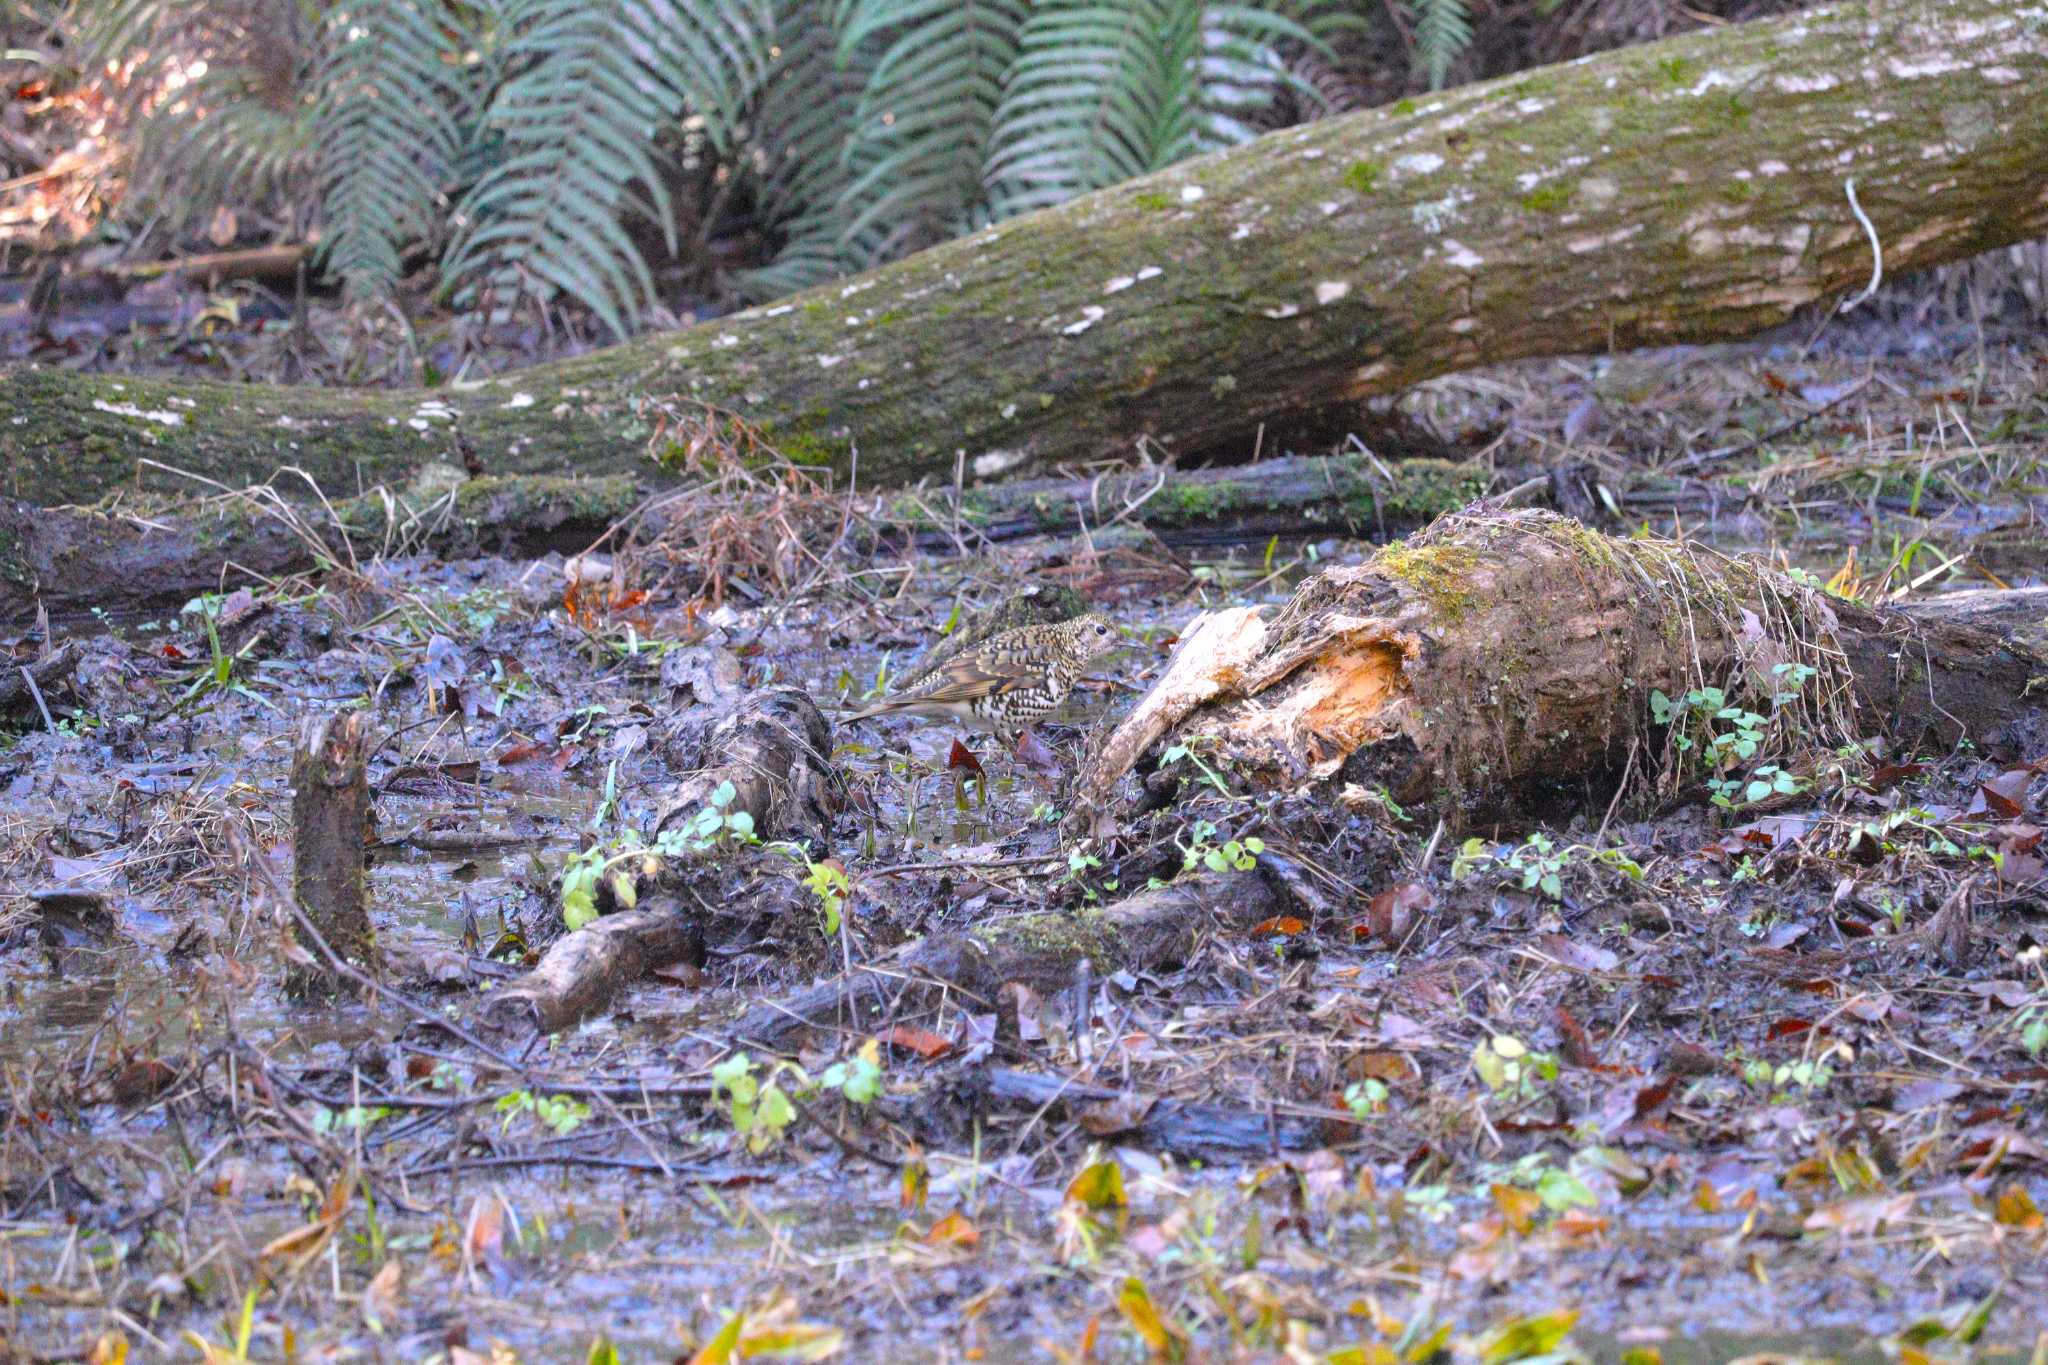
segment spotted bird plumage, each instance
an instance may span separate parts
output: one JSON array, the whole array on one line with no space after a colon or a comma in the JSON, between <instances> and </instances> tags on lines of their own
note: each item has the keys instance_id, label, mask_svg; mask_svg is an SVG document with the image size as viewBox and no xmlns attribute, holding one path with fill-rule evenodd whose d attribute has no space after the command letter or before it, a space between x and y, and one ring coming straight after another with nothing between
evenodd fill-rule
<instances>
[{"instance_id":1,"label":"spotted bird plumage","mask_svg":"<svg viewBox=\"0 0 2048 1365\"><path fill-rule=\"evenodd\" d=\"M947 718L993 731L1000 741L1013 744L1022 731L1053 712L1065 699L1090 662L1119 643L1116 630L1099 615L1089 614L1056 624L1027 626L1003 632L949 659L918 680L913 688L843 717L849 722L892 713L914 714Z\"/></svg>"}]
</instances>

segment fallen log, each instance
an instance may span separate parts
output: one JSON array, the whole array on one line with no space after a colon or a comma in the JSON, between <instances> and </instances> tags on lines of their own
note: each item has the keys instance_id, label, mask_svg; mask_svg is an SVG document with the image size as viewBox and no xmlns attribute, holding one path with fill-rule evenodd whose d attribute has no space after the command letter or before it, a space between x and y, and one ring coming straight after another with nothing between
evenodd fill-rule
<instances>
[{"instance_id":1,"label":"fallen log","mask_svg":"<svg viewBox=\"0 0 2048 1365\"><path fill-rule=\"evenodd\" d=\"M1187 745L1259 790L1293 790L1315 781L1385 788L1398 802L1432 808L1452 823L1613 782L1632 769L1667 781L1720 778L1779 756L1882 734L1903 749L1969 740L1995 751L2040 729L2042 703L2029 692L2048 669L2038 657L1989 633L1931 614L1872 608L1829 596L1756 563L1661 539L1611 539L1547 511L1474 511L1446 518L1361 565L1323 569L1274 614L1243 608L1213 614L1188 631L1157 685L1083 763L1074 809L1079 828L1110 833L1116 783L1164 740ZM1734 750L1724 705L1756 715L1741 763L1708 762ZM1684 700L1709 688L1718 699Z\"/></svg>"},{"instance_id":2,"label":"fallen log","mask_svg":"<svg viewBox=\"0 0 2048 1365\"><path fill-rule=\"evenodd\" d=\"M1905 604L1899 609L1916 618L1939 620L1999 635L2037 654L2048 654L2048 586L2011 589L1972 589L1950 592Z\"/></svg>"},{"instance_id":3,"label":"fallen log","mask_svg":"<svg viewBox=\"0 0 2048 1365\"><path fill-rule=\"evenodd\" d=\"M302 571L326 560L347 564L352 557L394 552L430 552L452 557L483 552L579 550L636 506L642 494L625 475L598 479L520 476L457 479L393 494L380 490L332 503L285 501L271 488L154 506L134 505L113 509L47 508L14 499L0 499L0 617L31 614L38 602L55 613L181 604L196 594Z\"/></svg>"},{"instance_id":4,"label":"fallen log","mask_svg":"<svg viewBox=\"0 0 2048 1365\"><path fill-rule=\"evenodd\" d=\"M679 894L648 898L641 908L602 917L555 940L532 970L489 995L479 1008L484 1021L500 1027L527 1026L538 1032L554 1032L605 1008L623 985L664 965L703 962L708 929L700 906L728 904L726 889L712 885L731 871L720 848L643 880L662 886L681 884ZM831 727L807 694L787 687L755 692L713 726L703 749L714 760L680 782L664 801L653 832L704 809L727 783L733 795L719 808L728 815L745 812L760 840L803 839L823 853L832 813L844 799L830 761ZM770 879L769 899L792 883L783 864ZM699 881L709 894L692 893Z\"/></svg>"},{"instance_id":5,"label":"fallen log","mask_svg":"<svg viewBox=\"0 0 2048 1365\"><path fill-rule=\"evenodd\" d=\"M940 551L958 542L1007 541L1038 535L1096 531L1115 525L1143 525L1168 545L1201 545L1340 535L1384 539L1413 530L1487 492L1497 482L1510 482L1482 464L1427 458L1384 463L1358 453L1328 456L1279 458L1245 465L1184 469L1165 467L1108 473L1096 477L1017 479L965 490L955 504L950 494L904 493L890 499L890 524L910 528L917 548Z\"/></svg>"},{"instance_id":6,"label":"fallen log","mask_svg":"<svg viewBox=\"0 0 2048 1365\"><path fill-rule=\"evenodd\" d=\"M0 617L29 614L38 602L58 614L94 607L134 609L181 603L200 593L381 553L426 552L452 558L477 553L579 552L629 516L638 538L659 537L677 516L705 514L705 502L647 501L631 476L583 478L521 475L431 481L400 493L378 490L334 503L283 501L276 485L196 500L105 509L42 508L17 500L0 500ZM949 493L845 497L832 504L835 522L846 510L880 528L854 552L910 545L938 553L1043 533L1101 531L1111 523L1144 526L1170 545L1263 542L1270 537L1384 536L1410 530L1484 492L1498 476L1479 465L1425 458L1385 465L1360 454L1270 460L1249 466L1131 472L1088 479L1025 480L968 490L955 509Z\"/></svg>"},{"instance_id":7,"label":"fallen log","mask_svg":"<svg viewBox=\"0 0 2048 1365\"><path fill-rule=\"evenodd\" d=\"M463 386L388 393L233 385L23 367L0 381L5 492L35 502L79 501L130 481L143 455L238 486L294 464L332 488L402 482L410 469L466 443L489 473L631 471L645 458L652 406L684 414L703 404L748 421L793 457L849 469L871 484L1043 471L1065 461L1129 455L1141 438L1184 457L1298 445L1353 429L1356 402L1446 372L1515 358L1743 337L1873 277L1873 236L1892 276L2048 232L2048 27L2010 0L1846 0L1767 21L1719 27L1298 127L983 230L858 277L673 333Z\"/></svg>"},{"instance_id":8,"label":"fallen log","mask_svg":"<svg viewBox=\"0 0 2048 1365\"><path fill-rule=\"evenodd\" d=\"M503 1027L521 1021L537 1032L555 1032L605 1008L621 986L659 968L681 962L700 966L704 959L703 925L674 897L656 897L634 910L605 916L558 939L531 970L485 998L483 1017Z\"/></svg>"},{"instance_id":9,"label":"fallen log","mask_svg":"<svg viewBox=\"0 0 2048 1365\"><path fill-rule=\"evenodd\" d=\"M1154 972L1188 961L1202 938L1212 931L1242 931L1274 914L1281 898L1259 874L1203 872L1101 907L1027 914L985 926L936 933L907 944L884 957L779 1000L765 1002L748 1011L728 1031L734 1045L786 1050L808 1027L838 1025L865 1030L885 1026L892 1011L919 1009L946 997L991 1009L1002 984L1016 980L1045 996L1069 987L1084 960L1100 971ZM886 979L891 1001L881 1000L875 985Z\"/></svg>"}]
</instances>

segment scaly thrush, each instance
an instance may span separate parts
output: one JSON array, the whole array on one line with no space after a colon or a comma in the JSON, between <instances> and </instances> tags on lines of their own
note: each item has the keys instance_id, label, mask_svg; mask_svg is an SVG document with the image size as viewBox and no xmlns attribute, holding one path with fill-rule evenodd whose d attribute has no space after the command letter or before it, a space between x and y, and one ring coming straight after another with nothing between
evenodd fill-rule
<instances>
[{"instance_id":1,"label":"scaly thrush","mask_svg":"<svg viewBox=\"0 0 2048 1365\"><path fill-rule=\"evenodd\" d=\"M907 691L841 717L849 722L895 712L948 718L990 729L1004 744L1013 744L1021 732L1059 707L1091 660L1116 646L1119 635L1101 616L1090 614L1056 624L1027 626L1003 632L945 661Z\"/></svg>"}]
</instances>

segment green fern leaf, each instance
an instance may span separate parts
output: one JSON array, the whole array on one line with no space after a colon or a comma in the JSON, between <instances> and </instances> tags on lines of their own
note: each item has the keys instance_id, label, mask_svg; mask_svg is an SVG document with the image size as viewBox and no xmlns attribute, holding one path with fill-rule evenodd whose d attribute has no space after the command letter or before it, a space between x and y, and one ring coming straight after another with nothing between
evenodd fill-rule
<instances>
[{"instance_id":1,"label":"green fern leaf","mask_svg":"<svg viewBox=\"0 0 2048 1365\"><path fill-rule=\"evenodd\" d=\"M839 51L841 63L861 62L868 70L843 158L852 176L840 194L841 236L851 241L880 228L887 230L887 249L913 249L971 226L983 200L982 174L1003 82L1016 57L1029 0L845 0L840 14ZM880 53L869 60L863 52L871 47Z\"/></svg>"},{"instance_id":2,"label":"green fern leaf","mask_svg":"<svg viewBox=\"0 0 2048 1365\"><path fill-rule=\"evenodd\" d=\"M1473 35L1470 20L1470 0L1407 0L1414 19L1417 46L1432 89L1441 88L1454 61L1470 45Z\"/></svg>"},{"instance_id":3,"label":"green fern leaf","mask_svg":"<svg viewBox=\"0 0 2048 1365\"><path fill-rule=\"evenodd\" d=\"M1253 4L1205 4L1197 0L1042 0L1021 37L1020 54L1006 84L987 174L997 212L1009 214L1059 202L1078 193L1146 174L1188 156L1248 140L1257 133L1246 117L1268 106L1282 88L1296 88L1312 101L1318 98L1279 58L1282 44L1321 45L1297 18Z\"/></svg>"},{"instance_id":4,"label":"green fern leaf","mask_svg":"<svg viewBox=\"0 0 2048 1365\"><path fill-rule=\"evenodd\" d=\"M328 14L329 55L319 75L319 185L325 229L321 250L326 266L357 297L389 294L401 274L401 252L412 242L432 237L440 199L461 149L456 117L465 97L432 12L415 0L357 0Z\"/></svg>"},{"instance_id":5,"label":"green fern leaf","mask_svg":"<svg viewBox=\"0 0 2048 1365\"><path fill-rule=\"evenodd\" d=\"M655 293L652 276L623 221L626 212L643 212L661 227L672 249L676 240L672 208L656 153L658 134L686 111L697 118L713 148L726 149L737 141L742 117L770 68L774 16L763 0L517 0L508 6L507 69L514 73L496 90L483 123L504 157L470 188L456 209L456 235L443 262L444 275L459 286L480 286L503 308L523 297L569 296L592 310L615 333L624 334Z\"/></svg>"},{"instance_id":6,"label":"green fern leaf","mask_svg":"<svg viewBox=\"0 0 2048 1365\"><path fill-rule=\"evenodd\" d=\"M295 0L250 0L234 5L195 5L168 0L83 0L77 11L80 68L97 73L111 64L126 68L125 79L107 91L126 104L137 136L127 207L131 217L152 217L160 227L176 231L209 214L223 201L256 206L289 218L300 218L314 131L304 96L318 54L317 31Z\"/></svg>"}]
</instances>

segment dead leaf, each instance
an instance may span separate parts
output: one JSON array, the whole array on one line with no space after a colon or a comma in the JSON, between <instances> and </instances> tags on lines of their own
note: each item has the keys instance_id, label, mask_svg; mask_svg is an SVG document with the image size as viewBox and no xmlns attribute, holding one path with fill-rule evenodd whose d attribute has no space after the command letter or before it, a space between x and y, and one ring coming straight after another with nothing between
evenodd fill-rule
<instances>
[{"instance_id":1,"label":"dead leaf","mask_svg":"<svg viewBox=\"0 0 2048 1365\"><path fill-rule=\"evenodd\" d=\"M1562 965L1589 972L1605 973L1614 971L1620 961L1615 953L1599 946L1581 943L1559 934L1552 933L1539 936L1537 942L1544 952Z\"/></svg>"},{"instance_id":2,"label":"dead leaf","mask_svg":"<svg viewBox=\"0 0 2048 1365\"><path fill-rule=\"evenodd\" d=\"M924 1029L898 1024L882 1036L884 1040L892 1045L913 1053L928 1062L946 1056L956 1049L953 1040Z\"/></svg>"},{"instance_id":3,"label":"dead leaf","mask_svg":"<svg viewBox=\"0 0 2048 1365\"><path fill-rule=\"evenodd\" d=\"M1415 1064L1407 1053L1392 1051L1368 1051L1356 1054L1346 1063L1345 1072L1354 1079L1378 1079L1391 1085L1411 1081L1417 1074Z\"/></svg>"},{"instance_id":4,"label":"dead leaf","mask_svg":"<svg viewBox=\"0 0 2048 1365\"><path fill-rule=\"evenodd\" d=\"M1372 937L1388 947L1398 948L1408 940L1421 916L1434 906L1434 898L1428 887L1418 881L1405 881L1380 891L1368 902L1366 919L1353 930L1357 937Z\"/></svg>"},{"instance_id":5,"label":"dead leaf","mask_svg":"<svg viewBox=\"0 0 2048 1365\"><path fill-rule=\"evenodd\" d=\"M979 1232L975 1225L957 1210L942 1217L925 1235L923 1239L928 1245L959 1248L965 1250L972 1250L978 1246Z\"/></svg>"},{"instance_id":6,"label":"dead leaf","mask_svg":"<svg viewBox=\"0 0 2048 1365\"><path fill-rule=\"evenodd\" d=\"M1187 1334L1159 1312L1142 1281L1134 1276L1126 1279L1117 1299L1118 1307L1134 1330L1146 1344L1155 1359L1179 1360L1185 1352Z\"/></svg>"},{"instance_id":7,"label":"dead leaf","mask_svg":"<svg viewBox=\"0 0 2048 1365\"><path fill-rule=\"evenodd\" d=\"M1021 762L1041 773L1059 773L1063 769L1059 757L1040 738L1034 729L1026 729L1018 738L1014 751L1015 757Z\"/></svg>"},{"instance_id":8,"label":"dead leaf","mask_svg":"<svg viewBox=\"0 0 2048 1365\"><path fill-rule=\"evenodd\" d=\"M948 770L963 770L977 779L985 776L983 765L970 749L960 739L954 738L952 743L947 764Z\"/></svg>"},{"instance_id":9,"label":"dead leaf","mask_svg":"<svg viewBox=\"0 0 2048 1365\"><path fill-rule=\"evenodd\" d=\"M1946 1102L1963 1093L1965 1087L1955 1082L1935 1079L1915 1080L1898 1088L1892 1095L1892 1108L1899 1112L1910 1112Z\"/></svg>"},{"instance_id":10,"label":"dead leaf","mask_svg":"<svg viewBox=\"0 0 2048 1365\"><path fill-rule=\"evenodd\" d=\"M1534 1218L1543 1208L1542 1198L1532 1190L1496 1183L1491 1186L1493 1202L1510 1228L1518 1235L1527 1235L1532 1228Z\"/></svg>"},{"instance_id":11,"label":"dead leaf","mask_svg":"<svg viewBox=\"0 0 2048 1365\"><path fill-rule=\"evenodd\" d=\"M479 1194L474 1198L466 1221L462 1245L465 1271L473 1278L479 1266L490 1266L501 1253L505 1210L502 1200L494 1194Z\"/></svg>"},{"instance_id":12,"label":"dead leaf","mask_svg":"<svg viewBox=\"0 0 2048 1365\"><path fill-rule=\"evenodd\" d=\"M112 888L115 880L114 874L131 852L125 845L82 857L71 857L54 854L50 856L51 876L67 890L104 890Z\"/></svg>"},{"instance_id":13,"label":"dead leaf","mask_svg":"<svg viewBox=\"0 0 2048 1365\"><path fill-rule=\"evenodd\" d=\"M1583 1026L1563 1005L1559 1005L1554 1013L1561 1040L1561 1051L1565 1060L1574 1066L1590 1069L1600 1068L1601 1064L1598 1052Z\"/></svg>"},{"instance_id":14,"label":"dead leaf","mask_svg":"<svg viewBox=\"0 0 2048 1365\"><path fill-rule=\"evenodd\" d=\"M375 1335L383 1335L387 1325L396 1320L401 1307L400 1301L403 1279L403 1268L400 1261L393 1259L386 1262L364 1288L359 1306L365 1326Z\"/></svg>"},{"instance_id":15,"label":"dead leaf","mask_svg":"<svg viewBox=\"0 0 2048 1365\"><path fill-rule=\"evenodd\" d=\"M1102 1160L1085 1167L1069 1184L1065 1192L1065 1199L1092 1210L1119 1209L1126 1207L1128 1202L1121 1166L1115 1160Z\"/></svg>"},{"instance_id":16,"label":"dead leaf","mask_svg":"<svg viewBox=\"0 0 2048 1365\"><path fill-rule=\"evenodd\" d=\"M2034 774L2026 768L2008 770L1996 778L1979 784L1977 797L1972 801L1968 813L1974 815L1988 811L2006 819L2018 818L2024 811L2028 788Z\"/></svg>"},{"instance_id":17,"label":"dead leaf","mask_svg":"<svg viewBox=\"0 0 2048 1365\"><path fill-rule=\"evenodd\" d=\"M1250 930L1253 937L1268 936L1292 936L1301 934L1307 927L1303 920L1291 916L1278 916L1261 921Z\"/></svg>"},{"instance_id":18,"label":"dead leaf","mask_svg":"<svg viewBox=\"0 0 2048 1365\"><path fill-rule=\"evenodd\" d=\"M1910 1211L1918 1196L1909 1192L1900 1194L1881 1194L1857 1196L1833 1202L1816 1209L1805 1218L1803 1226L1809 1232L1838 1232L1846 1236L1873 1237L1884 1225L1895 1225Z\"/></svg>"},{"instance_id":19,"label":"dead leaf","mask_svg":"<svg viewBox=\"0 0 2048 1365\"><path fill-rule=\"evenodd\" d=\"M1010 981L1003 984L998 991L998 1006L1013 1010L1017 1025L1019 1040L1026 1043L1042 1042L1045 1037L1043 1018L1043 1003L1037 992L1022 981Z\"/></svg>"},{"instance_id":20,"label":"dead leaf","mask_svg":"<svg viewBox=\"0 0 2048 1365\"><path fill-rule=\"evenodd\" d=\"M2009 1182L1998 1193L1995 1204L1995 1220L1998 1224L2028 1230L2040 1230L2044 1225L2044 1217L2025 1188L2017 1182Z\"/></svg>"},{"instance_id":21,"label":"dead leaf","mask_svg":"<svg viewBox=\"0 0 2048 1365\"><path fill-rule=\"evenodd\" d=\"M1864 784L1869 790L1880 792L1888 789L1901 781L1922 776L1927 770L1927 764L1907 762L1878 765L1865 779Z\"/></svg>"}]
</instances>

